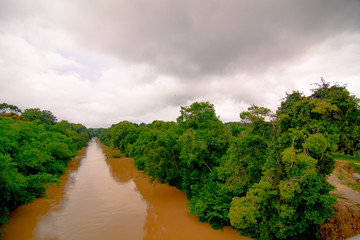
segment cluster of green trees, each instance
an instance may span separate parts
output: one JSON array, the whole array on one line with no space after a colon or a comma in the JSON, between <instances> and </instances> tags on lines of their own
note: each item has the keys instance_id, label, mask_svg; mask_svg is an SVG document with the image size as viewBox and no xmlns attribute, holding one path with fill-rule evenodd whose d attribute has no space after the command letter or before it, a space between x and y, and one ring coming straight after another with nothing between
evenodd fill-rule
<instances>
[{"instance_id":1,"label":"cluster of green trees","mask_svg":"<svg viewBox=\"0 0 360 240\"><path fill-rule=\"evenodd\" d=\"M261 239L311 239L315 237L320 224L333 214L332 204L337 200L328 193L334 188L325 180L334 169L333 152L339 151L348 154L359 153L360 121L359 99L349 93L345 86L334 85L321 81L308 97L297 91L286 95L276 113L272 113L269 109L252 105L247 111L240 114L241 123L223 124L216 115L213 105L207 102L196 102L186 107L181 107L180 114L176 122L155 121L148 125L143 124L139 125L124 121L102 130L99 136L100 140L121 150L129 156L134 158L136 167L146 173L154 180L168 183L184 191L189 201L188 205L191 213L199 217L200 221L209 222L213 228L220 228L229 224L245 235Z\"/></svg>"},{"instance_id":2,"label":"cluster of green trees","mask_svg":"<svg viewBox=\"0 0 360 240\"><path fill-rule=\"evenodd\" d=\"M8 219L9 212L20 205L29 203L38 197L44 196L47 186L51 183L58 183L58 177L64 173L68 161L75 156L78 150L87 145L89 138L86 127L80 124L73 124L66 121L56 122L56 117L49 111L42 111L38 108L34 109L27 109L22 112L20 109L13 105L4 103L0 105L0 215L0 226L4 224Z\"/></svg>"}]
</instances>

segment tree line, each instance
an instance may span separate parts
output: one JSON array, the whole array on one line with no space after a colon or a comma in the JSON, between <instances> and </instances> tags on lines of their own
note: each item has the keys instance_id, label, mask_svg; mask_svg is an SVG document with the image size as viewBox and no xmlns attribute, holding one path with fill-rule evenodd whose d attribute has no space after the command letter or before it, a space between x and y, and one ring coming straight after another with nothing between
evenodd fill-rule
<instances>
[{"instance_id":1,"label":"tree line","mask_svg":"<svg viewBox=\"0 0 360 240\"><path fill-rule=\"evenodd\" d=\"M309 97L298 91L287 93L276 113L272 113L268 108L253 105L240 114L241 121L224 124L218 119L213 105L208 102L195 102L189 106L181 107L180 115L175 122L154 121L150 124L137 124L126 121L120 122L106 129L102 129L99 135L100 140L107 145L115 147L134 159L137 168L150 176L152 180L172 185L185 192L188 200L189 213L199 217L200 221L210 223L213 228L218 229L226 225L230 225L245 235L260 239L314 239L321 224L335 213L333 206L336 200L330 193L334 188L326 180L334 168L334 151L352 155L360 153L360 116L359 99L349 93L345 86L333 85L322 80L321 84L317 84Z\"/></svg>"},{"instance_id":2,"label":"tree line","mask_svg":"<svg viewBox=\"0 0 360 240\"><path fill-rule=\"evenodd\" d=\"M48 186L52 183L59 183L58 178L64 173L66 165L71 158L76 156L78 150L87 145L89 138L88 131L84 125L70 123L66 121L57 122L56 118L50 111L37 108L27 109L23 111L11 104L4 103L0 105L0 227L7 222L9 212L19 206L30 202L39 197L43 197Z\"/></svg>"}]
</instances>

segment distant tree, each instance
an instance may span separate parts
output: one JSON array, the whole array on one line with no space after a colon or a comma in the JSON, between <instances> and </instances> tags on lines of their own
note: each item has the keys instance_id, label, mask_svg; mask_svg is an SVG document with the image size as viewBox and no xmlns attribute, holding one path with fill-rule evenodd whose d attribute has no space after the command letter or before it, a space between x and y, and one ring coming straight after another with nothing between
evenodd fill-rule
<instances>
[{"instance_id":1,"label":"distant tree","mask_svg":"<svg viewBox=\"0 0 360 240\"><path fill-rule=\"evenodd\" d=\"M272 116L272 113L270 109L264 107L260 107L255 105L250 105L252 106L248 108L248 111L245 111L240 113L240 117L244 123L253 123L259 121L264 121Z\"/></svg>"},{"instance_id":2,"label":"distant tree","mask_svg":"<svg viewBox=\"0 0 360 240\"><path fill-rule=\"evenodd\" d=\"M125 151L128 146L128 144L133 144L137 138L133 135L136 135L137 129L137 128L134 124L127 121L123 121L112 126L110 132L111 141L111 145L118 149L122 151Z\"/></svg>"},{"instance_id":3,"label":"distant tree","mask_svg":"<svg viewBox=\"0 0 360 240\"><path fill-rule=\"evenodd\" d=\"M7 103L4 103L0 104L0 114L11 113L20 114L21 112L21 111L17 106L8 104Z\"/></svg>"},{"instance_id":4,"label":"distant tree","mask_svg":"<svg viewBox=\"0 0 360 240\"><path fill-rule=\"evenodd\" d=\"M15 114L17 113L10 112L8 113L6 113L0 114L2 116L11 118L17 120L25 121L29 121L29 120L21 115Z\"/></svg>"},{"instance_id":5,"label":"distant tree","mask_svg":"<svg viewBox=\"0 0 360 240\"><path fill-rule=\"evenodd\" d=\"M104 129L102 128L88 128L88 134L90 138L96 137L100 137L98 136L100 135L102 130Z\"/></svg>"},{"instance_id":6,"label":"distant tree","mask_svg":"<svg viewBox=\"0 0 360 240\"><path fill-rule=\"evenodd\" d=\"M272 131L274 130L275 126L275 116L270 109L264 107L260 107L255 105L251 105L248 109L248 111L241 112L240 114L241 122L246 125L246 131L248 134L257 135L267 138L271 138Z\"/></svg>"},{"instance_id":7,"label":"distant tree","mask_svg":"<svg viewBox=\"0 0 360 240\"><path fill-rule=\"evenodd\" d=\"M105 128L107 129L102 129L102 130L99 135L99 137L98 135L100 141L104 144L108 146L111 146L111 136L110 134L111 128Z\"/></svg>"},{"instance_id":8,"label":"distant tree","mask_svg":"<svg viewBox=\"0 0 360 240\"><path fill-rule=\"evenodd\" d=\"M49 110L41 110L38 108L32 108L30 109L25 109L21 116L23 116L31 121L39 121L46 124L53 125L56 123L57 119Z\"/></svg>"},{"instance_id":9,"label":"distant tree","mask_svg":"<svg viewBox=\"0 0 360 240\"><path fill-rule=\"evenodd\" d=\"M216 121L220 121L217 117L215 113L214 105L209 103L210 102L195 102L189 106L183 107L182 106L180 111L181 115L177 118L177 123L187 129L190 128L196 129L201 128L205 128L209 126L210 122Z\"/></svg>"}]
</instances>

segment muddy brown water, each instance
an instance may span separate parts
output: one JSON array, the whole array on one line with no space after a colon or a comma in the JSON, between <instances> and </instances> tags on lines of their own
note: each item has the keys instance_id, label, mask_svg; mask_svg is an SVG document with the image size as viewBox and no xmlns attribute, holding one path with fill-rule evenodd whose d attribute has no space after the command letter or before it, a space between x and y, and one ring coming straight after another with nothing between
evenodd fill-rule
<instances>
[{"instance_id":1,"label":"muddy brown water","mask_svg":"<svg viewBox=\"0 0 360 240\"><path fill-rule=\"evenodd\" d=\"M48 189L46 198L37 199L31 204L17 208L10 215L10 220L1 231L5 231L4 237L8 240L37 239L45 240L62 239L70 240L121 239L218 239L249 239L239 235L239 233L227 226L224 231L212 229L209 224L199 222L196 217L187 214L185 193L167 184L151 183L146 176L138 172L133 163L133 159L125 158L106 159L100 143L96 139L92 139L86 150L70 162L66 173L60 179L62 183L60 186L52 186Z\"/></svg>"}]
</instances>

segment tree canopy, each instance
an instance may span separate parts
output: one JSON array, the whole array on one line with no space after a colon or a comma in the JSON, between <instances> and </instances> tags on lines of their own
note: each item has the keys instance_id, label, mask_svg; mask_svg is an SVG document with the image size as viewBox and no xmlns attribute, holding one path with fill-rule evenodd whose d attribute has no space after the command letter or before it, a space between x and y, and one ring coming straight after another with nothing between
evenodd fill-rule
<instances>
[{"instance_id":1,"label":"tree canopy","mask_svg":"<svg viewBox=\"0 0 360 240\"><path fill-rule=\"evenodd\" d=\"M57 119L52 113L51 111L47 110L41 110L38 108L31 108L29 109L25 109L23 113L22 112L22 116L30 120L31 121L39 121L46 124L53 125L56 123Z\"/></svg>"}]
</instances>

